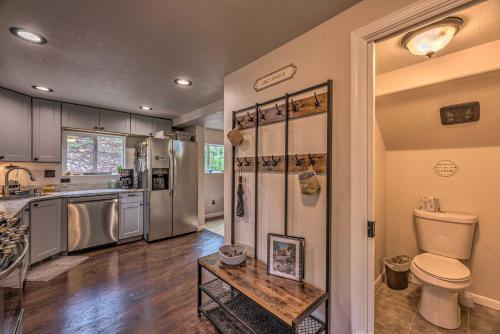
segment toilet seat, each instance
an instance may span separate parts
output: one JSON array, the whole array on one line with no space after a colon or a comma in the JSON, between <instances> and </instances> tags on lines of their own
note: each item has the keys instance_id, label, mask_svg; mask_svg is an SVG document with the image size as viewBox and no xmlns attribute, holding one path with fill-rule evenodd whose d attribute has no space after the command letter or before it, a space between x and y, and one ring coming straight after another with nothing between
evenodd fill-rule
<instances>
[{"instance_id":1,"label":"toilet seat","mask_svg":"<svg viewBox=\"0 0 500 334\"><path fill-rule=\"evenodd\" d=\"M426 274L438 279L450 282L462 282L470 280L470 270L458 260L430 253L423 253L414 257L413 264Z\"/></svg>"}]
</instances>

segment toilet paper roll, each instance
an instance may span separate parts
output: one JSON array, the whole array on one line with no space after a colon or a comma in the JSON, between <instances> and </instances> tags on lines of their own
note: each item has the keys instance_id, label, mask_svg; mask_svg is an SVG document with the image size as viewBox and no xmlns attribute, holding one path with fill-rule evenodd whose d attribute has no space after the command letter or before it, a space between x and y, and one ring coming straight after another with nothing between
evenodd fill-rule
<instances>
[{"instance_id":1,"label":"toilet paper roll","mask_svg":"<svg viewBox=\"0 0 500 334\"><path fill-rule=\"evenodd\" d=\"M440 205L439 198L430 196L426 196L421 199L421 209L425 211L432 212L439 212L440 210Z\"/></svg>"}]
</instances>

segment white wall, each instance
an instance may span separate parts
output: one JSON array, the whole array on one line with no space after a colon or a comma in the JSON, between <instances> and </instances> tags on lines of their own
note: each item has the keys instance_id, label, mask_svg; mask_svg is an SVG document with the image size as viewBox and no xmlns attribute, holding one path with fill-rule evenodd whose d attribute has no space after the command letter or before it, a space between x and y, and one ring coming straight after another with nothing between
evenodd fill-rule
<instances>
[{"instance_id":1,"label":"white wall","mask_svg":"<svg viewBox=\"0 0 500 334\"><path fill-rule=\"evenodd\" d=\"M224 213L224 173L205 173L205 216L211 217L220 215L221 217ZM217 144L224 145L224 131L216 130L205 128L204 131L205 144ZM215 204L211 204L214 199Z\"/></svg>"},{"instance_id":2,"label":"white wall","mask_svg":"<svg viewBox=\"0 0 500 334\"><path fill-rule=\"evenodd\" d=\"M375 243L374 280L384 271L383 258L387 257L387 243L386 239L387 235L386 196L386 185L387 181L386 172L386 164L387 154L384 140L378 122L375 123L375 142L374 159L375 157L374 170L375 218L376 224Z\"/></svg>"},{"instance_id":3,"label":"white wall","mask_svg":"<svg viewBox=\"0 0 500 334\"><path fill-rule=\"evenodd\" d=\"M250 64L225 77L224 93L225 133L231 129L231 112L241 108L332 79L334 84L333 101L333 181L332 272L332 289L331 293L332 309L332 332L339 333L351 332L350 305L351 292L350 279L351 266L350 261L350 118L350 36L351 32L411 3L411 0L395 0L387 1L365 0ZM294 200L292 221L299 223L307 232L294 227L291 233L298 234L304 233L308 247L307 264L308 268L307 279L320 284L324 266L320 252L310 254L312 249L319 250L324 249L324 234L318 239L314 239L323 222L316 209L312 203L306 202L297 194L297 189L291 187L290 191ZM268 223L277 217L279 223L282 212L283 199L277 190L282 188L283 177L278 175L264 174L261 179L260 199L271 198L277 205L270 207L260 207L260 225L263 233L279 228ZM293 62L298 68L294 79L259 92L253 91L253 84L258 77L269 73ZM297 139L292 150L299 151L302 144L317 143L315 136L322 137L326 125L321 118L302 121L310 127L301 129L307 132L307 140L300 142L304 135L299 133L291 137ZM230 230L231 204L231 182L230 173L225 174L225 217L226 231ZM261 146L261 153L281 150L280 136L277 131L268 134L262 133L262 143L268 143L272 140L274 144L268 147ZM251 236L248 231L252 229L252 217L236 224L236 239L250 240ZM246 176L245 181L247 201L247 210L252 208L249 201L252 197L251 187L252 181ZM225 139L225 148L227 155L225 170L231 170L231 144ZM323 191L316 203L324 203ZM292 177L290 185L296 185L296 180ZM230 234L226 233L226 241L229 241Z\"/></svg>"}]
</instances>

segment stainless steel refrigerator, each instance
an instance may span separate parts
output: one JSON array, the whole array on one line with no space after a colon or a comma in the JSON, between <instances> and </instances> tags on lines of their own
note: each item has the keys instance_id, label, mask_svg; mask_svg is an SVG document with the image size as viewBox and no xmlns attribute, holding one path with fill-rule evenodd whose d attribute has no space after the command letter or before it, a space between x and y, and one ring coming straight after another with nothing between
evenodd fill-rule
<instances>
[{"instance_id":1,"label":"stainless steel refrigerator","mask_svg":"<svg viewBox=\"0 0 500 334\"><path fill-rule=\"evenodd\" d=\"M148 241L152 241L197 231L198 221L198 173L197 142L192 142L166 139L148 138L146 142L138 146L136 153L136 167L142 187L146 189L145 196L146 203L144 237Z\"/></svg>"}]
</instances>

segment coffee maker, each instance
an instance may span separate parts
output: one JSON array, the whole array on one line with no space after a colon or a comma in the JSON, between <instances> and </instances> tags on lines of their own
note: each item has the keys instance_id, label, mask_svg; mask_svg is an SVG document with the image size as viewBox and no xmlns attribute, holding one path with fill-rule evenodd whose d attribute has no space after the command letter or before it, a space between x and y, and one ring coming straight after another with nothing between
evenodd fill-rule
<instances>
[{"instance_id":1,"label":"coffee maker","mask_svg":"<svg viewBox=\"0 0 500 334\"><path fill-rule=\"evenodd\" d=\"M128 189L133 188L134 182L134 170L132 169L122 169L121 173L120 174L119 182L120 188L124 189Z\"/></svg>"}]
</instances>

